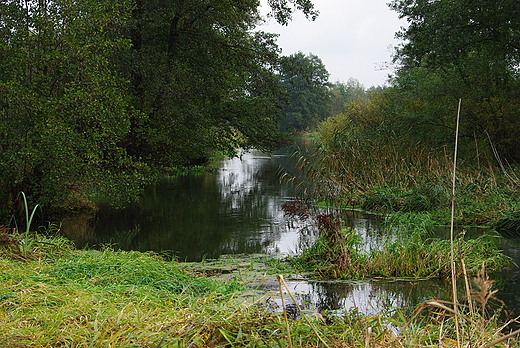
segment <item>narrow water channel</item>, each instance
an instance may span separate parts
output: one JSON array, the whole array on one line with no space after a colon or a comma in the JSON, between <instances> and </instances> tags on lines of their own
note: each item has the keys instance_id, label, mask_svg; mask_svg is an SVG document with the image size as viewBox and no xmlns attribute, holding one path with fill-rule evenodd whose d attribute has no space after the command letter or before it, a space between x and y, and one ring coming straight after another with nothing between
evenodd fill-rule
<instances>
[{"instance_id":1,"label":"narrow water channel","mask_svg":"<svg viewBox=\"0 0 520 348\"><path fill-rule=\"evenodd\" d=\"M139 203L122 210L106 206L101 207L95 219L78 219L65 222L63 230L80 248L111 244L117 249L161 252L171 255L182 261L197 261L216 258L224 254L271 254L281 256L297 253L312 240L313 234L300 234L301 226L290 225L283 214L282 205L295 199L297 195L290 187L279 180L281 172L294 170L294 160L287 154L287 148L270 155L255 151L241 153L239 157L223 161L216 172L165 179L158 184L148 188ZM377 280L358 282L334 282L291 280L287 282L291 290L307 308L320 311L327 309L341 311L355 308L366 314L380 313L388 307L413 306L431 297L449 298L449 284L441 281L405 281ZM358 212L351 212L343 216L347 225L355 228L361 235L365 245L376 245L385 232L380 229L378 217ZM514 311L520 310L520 273L515 269L494 276L500 289L498 296ZM503 240L504 251L520 265L520 240Z\"/></svg>"}]
</instances>

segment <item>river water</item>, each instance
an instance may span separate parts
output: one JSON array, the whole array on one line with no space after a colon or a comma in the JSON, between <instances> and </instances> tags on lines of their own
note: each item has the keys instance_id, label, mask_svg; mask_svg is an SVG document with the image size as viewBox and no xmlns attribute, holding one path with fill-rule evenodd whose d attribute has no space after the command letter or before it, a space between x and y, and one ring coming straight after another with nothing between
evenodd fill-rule
<instances>
[{"instance_id":1,"label":"river water","mask_svg":"<svg viewBox=\"0 0 520 348\"><path fill-rule=\"evenodd\" d=\"M281 256L294 254L313 241L313 232L302 233L302 226L287 221L282 210L282 204L293 201L299 195L279 179L282 173L295 171L294 160L284 149L269 155L256 151L244 152L238 157L223 161L215 172L164 179L158 184L148 188L139 203L122 210L102 205L95 219L81 218L64 222L63 230L80 248L111 244L116 249L160 252L175 256L179 261L197 261L216 258L224 254L269 254ZM429 298L439 297L449 299L450 284L442 281L414 281L382 280L337 282L288 280L288 286L306 308L321 311L326 309L340 311L356 308L363 313L376 314L393 307L406 307L413 306ZM343 215L347 226L354 227L360 233L367 248L377 244L387 232L380 228L379 220L377 216L352 211ZM516 268L493 276L500 290L498 297L517 313L520 308L520 274ZM502 244L503 251L520 264L520 241L503 239Z\"/></svg>"}]
</instances>

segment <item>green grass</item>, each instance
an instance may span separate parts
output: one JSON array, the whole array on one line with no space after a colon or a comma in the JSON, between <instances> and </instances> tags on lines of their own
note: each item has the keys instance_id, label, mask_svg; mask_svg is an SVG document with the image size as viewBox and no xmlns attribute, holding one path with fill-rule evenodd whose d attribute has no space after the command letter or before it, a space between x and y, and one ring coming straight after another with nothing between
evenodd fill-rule
<instances>
[{"instance_id":1,"label":"green grass","mask_svg":"<svg viewBox=\"0 0 520 348\"><path fill-rule=\"evenodd\" d=\"M387 237L381 236L380 246L368 251L361 247L361 236L352 228L341 228L335 231L321 229L317 240L312 246L306 249L299 255L288 259L291 264L302 272L313 272L324 278L334 278L353 279L378 277L419 278L450 278L451 274L450 252L450 241L434 237L430 231L435 226L435 222L428 214L402 213L386 216L383 228L394 231ZM501 236L491 232L474 238L465 238L463 233L454 240L454 252L459 271L463 260L469 274L475 275L483 265L489 271L499 271L509 267L513 264L510 258L501 253L498 247L498 243ZM343 257L342 263L336 261Z\"/></svg>"},{"instance_id":2,"label":"green grass","mask_svg":"<svg viewBox=\"0 0 520 348\"><path fill-rule=\"evenodd\" d=\"M326 313L302 314L301 319L286 322L281 315L271 312L264 303L275 294L252 293L240 283L240 275L227 281L218 280L187 270L185 264L165 260L156 255L138 252L77 250L61 238L51 237L34 252L34 257L20 258L4 252L0 257L0 346L5 348L38 347L289 347L289 334L294 347L363 347L367 346L396 347L410 346L425 347L444 342L453 343L453 315L430 304L420 307L413 318L396 309L377 316L367 317L353 309L339 316ZM461 341L462 346L479 346L503 335L497 332L501 324L495 316L482 317L476 310L469 321L463 322L466 334ZM389 327L402 328L398 336ZM514 346L519 342L514 340L504 346ZM261 260L251 259L253 266Z\"/></svg>"}]
</instances>

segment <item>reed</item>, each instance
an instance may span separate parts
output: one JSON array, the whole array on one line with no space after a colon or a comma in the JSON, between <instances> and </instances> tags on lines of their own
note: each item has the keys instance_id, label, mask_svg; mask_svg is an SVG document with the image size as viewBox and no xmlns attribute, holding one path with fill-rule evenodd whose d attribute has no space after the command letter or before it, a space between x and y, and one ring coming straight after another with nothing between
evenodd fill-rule
<instances>
[{"instance_id":1,"label":"reed","mask_svg":"<svg viewBox=\"0 0 520 348\"><path fill-rule=\"evenodd\" d=\"M449 174L453 169L453 154L446 146L414 141L413 143L381 128L379 131L361 127L346 117L340 122L327 121L317 133L315 145L311 150L299 151L299 163L302 170L302 178L292 178L293 183L304 182L311 185L307 190L314 198L331 201L336 204L360 207L368 211L384 212L435 211L439 223L449 225L452 178ZM515 174L518 168L498 160L496 154L479 151L476 158L471 156L470 151L466 150L463 157L459 156L457 166L457 180L459 207L454 223L469 225L490 223L499 219L506 213L520 210L519 185Z\"/></svg>"}]
</instances>

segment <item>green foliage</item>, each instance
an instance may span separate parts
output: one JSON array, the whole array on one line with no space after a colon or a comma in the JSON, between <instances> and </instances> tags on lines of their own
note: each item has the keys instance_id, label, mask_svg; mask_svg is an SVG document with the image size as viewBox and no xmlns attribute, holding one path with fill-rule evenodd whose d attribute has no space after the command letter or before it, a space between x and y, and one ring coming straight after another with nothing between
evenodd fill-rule
<instances>
[{"instance_id":1,"label":"green foliage","mask_svg":"<svg viewBox=\"0 0 520 348\"><path fill-rule=\"evenodd\" d=\"M294 10L291 6L298 10L302 11L309 20L315 20L320 12L316 10L315 11L314 6L310 0L268 0L268 4L271 8L271 12L270 15L274 17L279 23L283 25L287 25L292 18L292 14Z\"/></svg>"},{"instance_id":2,"label":"green foliage","mask_svg":"<svg viewBox=\"0 0 520 348\"><path fill-rule=\"evenodd\" d=\"M126 138L126 148L133 157L139 158L154 166L165 167L204 164L215 151L232 156L237 148L271 148L279 142L276 121L283 103L283 94L277 82L274 72L277 65L278 53L274 35L261 32L254 32L253 28L260 20L257 1L217 1L203 2L193 1L158 2L138 1L126 29L132 45L119 62L119 69L132 84L132 104L142 115L131 120L130 132Z\"/></svg>"},{"instance_id":3,"label":"green foliage","mask_svg":"<svg viewBox=\"0 0 520 348\"><path fill-rule=\"evenodd\" d=\"M331 96L331 104L330 115L335 116L346 112L350 103L363 99L367 98L367 92L362 84L357 80L351 77L346 83L338 82L333 83L330 88Z\"/></svg>"},{"instance_id":4,"label":"green foliage","mask_svg":"<svg viewBox=\"0 0 520 348\"><path fill-rule=\"evenodd\" d=\"M366 210L386 213L391 212L433 211L439 224L449 223L452 185L453 157L453 133L448 125L450 121L448 115L456 116L456 110L448 111L449 107L439 108L432 100L441 100L442 96L431 96L431 101L422 100L420 96L427 93L407 94L403 89L393 87L370 91L365 98L351 101L344 113L329 118L320 124L316 137L315 149L301 155L300 163L309 185L309 191L315 193L318 198L344 205L361 207ZM491 148L477 138L472 136L461 139L457 172L457 214L454 221L459 224L474 225L489 223L498 220L505 212L518 210L518 191L520 187L515 165L507 165L497 159ZM420 78L414 86L427 89L427 80Z\"/></svg>"},{"instance_id":5,"label":"green foliage","mask_svg":"<svg viewBox=\"0 0 520 348\"><path fill-rule=\"evenodd\" d=\"M5 70L0 71L0 118L0 186L2 190L2 203L13 203L18 192L25 191L29 200L38 200L46 209L53 207L54 212L74 206L89 210L84 193L91 191L111 192L104 189L96 178L104 178L109 174L125 172L130 177L138 171L119 144L130 127L129 117L132 112L125 93L126 83L112 70L112 61L121 50L128 49L130 43L117 33L128 16L131 6L131 1L115 2L94 0L78 3L71 0L51 2L2 2L2 12L9 10L0 25L3 36L2 54L5 58L2 63ZM132 183L141 179L132 177Z\"/></svg>"},{"instance_id":6,"label":"green foliage","mask_svg":"<svg viewBox=\"0 0 520 348\"><path fill-rule=\"evenodd\" d=\"M299 52L287 57L283 57L281 61L280 82L289 95L289 104L285 110L284 115L280 121L280 127L282 131L301 131L313 128L329 114L330 95L328 79L329 75L320 58L312 54L306 55L301 52Z\"/></svg>"},{"instance_id":7,"label":"green foliage","mask_svg":"<svg viewBox=\"0 0 520 348\"><path fill-rule=\"evenodd\" d=\"M305 250L299 255L288 260L292 265L301 271L310 271L326 277L349 279L353 278L380 277L415 278L436 278L449 277L451 273L450 253L451 249L449 240L428 237L427 227L423 224L410 224L408 220L405 225L401 219L392 223L387 227L401 230L397 238L390 238L382 242L381 248L365 251L359 247L361 239L355 230L342 230L336 235L321 232L316 242L309 248ZM463 236L456 239L454 245L454 252L459 263L464 262L467 270L471 274L477 274L483 264L487 270L497 271L511 266L511 260L498 250L497 236L491 235L483 235L476 238L465 240ZM348 262L337 262L338 258L348 258Z\"/></svg>"},{"instance_id":8,"label":"green foliage","mask_svg":"<svg viewBox=\"0 0 520 348\"><path fill-rule=\"evenodd\" d=\"M459 0L438 1L394 0L390 6L409 21L409 25L398 34L406 41L398 50L396 60L401 64L394 83L397 88L401 115L407 114L413 128L423 134L430 132L434 139L444 143L455 126L453 114L458 99L462 97L461 138L463 145L472 141L480 143L481 149L489 149L489 140L495 146L501 156L513 161L520 160L517 150L520 126L518 115L520 105L518 65L520 61L520 26L517 14L520 9L518 2L506 0L496 2Z\"/></svg>"},{"instance_id":9,"label":"green foliage","mask_svg":"<svg viewBox=\"0 0 520 348\"><path fill-rule=\"evenodd\" d=\"M93 199L103 197L121 205L137 198L145 185L155 180L158 172L174 168L205 164L214 153L234 155L237 148L271 149L282 141L277 122L286 99L276 75L279 62L279 50L275 43L276 35L255 31L255 26L260 23L259 2L255 0L169 1L96 0L20 1L9 0L0 3L0 210L3 218L16 212L17 192L24 191L31 204L39 203L45 216L81 211L94 212ZM302 11L311 19L318 15L309 0L270 2L272 14L285 25L295 10Z\"/></svg>"}]
</instances>

